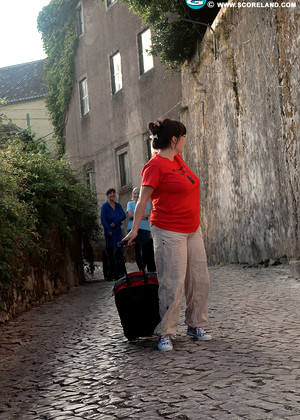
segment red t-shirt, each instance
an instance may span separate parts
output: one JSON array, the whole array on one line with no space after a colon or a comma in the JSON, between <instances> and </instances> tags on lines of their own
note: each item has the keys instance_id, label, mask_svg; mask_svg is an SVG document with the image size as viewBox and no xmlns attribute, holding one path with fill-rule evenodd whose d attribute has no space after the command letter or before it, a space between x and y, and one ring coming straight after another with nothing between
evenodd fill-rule
<instances>
[{"instance_id":1,"label":"red t-shirt","mask_svg":"<svg viewBox=\"0 0 300 420\"><path fill-rule=\"evenodd\" d=\"M200 180L185 163L181 156L177 154L173 161L155 154L144 167L142 171L142 185L147 186L152 186L154 190L151 196L153 207L151 214L151 223L161 229L178 232L189 233L196 231L200 223Z\"/></svg>"}]
</instances>

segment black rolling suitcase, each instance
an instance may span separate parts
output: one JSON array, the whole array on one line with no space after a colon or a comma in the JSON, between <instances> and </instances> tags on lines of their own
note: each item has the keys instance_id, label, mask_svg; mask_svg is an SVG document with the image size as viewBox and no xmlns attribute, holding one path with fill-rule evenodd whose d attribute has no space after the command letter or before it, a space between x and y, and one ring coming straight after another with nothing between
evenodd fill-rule
<instances>
[{"instance_id":1,"label":"black rolling suitcase","mask_svg":"<svg viewBox=\"0 0 300 420\"><path fill-rule=\"evenodd\" d=\"M115 283L113 290L116 305L124 332L125 337L129 340L133 340L140 337L152 336L155 328L160 322L158 298L158 282L156 273L146 273L145 270L139 272L127 273L124 260L124 268L126 275ZM123 241L120 245L124 245Z\"/></svg>"}]
</instances>

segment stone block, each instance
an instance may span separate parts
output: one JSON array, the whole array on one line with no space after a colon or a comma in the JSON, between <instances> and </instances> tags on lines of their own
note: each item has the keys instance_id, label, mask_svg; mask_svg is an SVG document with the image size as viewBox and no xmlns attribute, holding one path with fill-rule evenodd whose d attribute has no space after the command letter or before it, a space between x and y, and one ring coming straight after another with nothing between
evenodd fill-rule
<instances>
[{"instance_id":1,"label":"stone block","mask_svg":"<svg viewBox=\"0 0 300 420\"><path fill-rule=\"evenodd\" d=\"M290 272L291 276L297 279L300 279L300 260L293 260L295 261L290 261L289 268L290 268Z\"/></svg>"}]
</instances>

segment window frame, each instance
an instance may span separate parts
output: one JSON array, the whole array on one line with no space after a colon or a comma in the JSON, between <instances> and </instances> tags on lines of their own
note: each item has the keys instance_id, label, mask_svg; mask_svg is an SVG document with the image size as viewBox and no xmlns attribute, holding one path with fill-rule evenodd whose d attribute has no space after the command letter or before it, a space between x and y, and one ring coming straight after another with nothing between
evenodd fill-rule
<instances>
[{"instance_id":1,"label":"window frame","mask_svg":"<svg viewBox=\"0 0 300 420\"><path fill-rule=\"evenodd\" d=\"M79 89L80 108L80 112L81 118L83 118L90 114L89 96L88 91L88 85L87 78L88 77L84 76L78 81ZM86 93L85 96L82 87L84 82L85 82Z\"/></svg>"},{"instance_id":2,"label":"window frame","mask_svg":"<svg viewBox=\"0 0 300 420\"><path fill-rule=\"evenodd\" d=\"M121 91L122 91L123 87L122 68L122 63L120 51L118 50L110 56L110 64L111 84L112 94L114 95ZM115 59L118 55L120 57L119 62L120 71L118 72L115 71L115 64L114 57ZM120 86L118 88L116 81L118 81ZM116 78L116 75L118 75L118 78Z\"/></svg>"},{"instance_id":3,"label":"window frame","mask_svg":"<svg viewBox=\"0 0 300 420\"><path fill-rule=\"evenodd\" d=\"M153 147L152 146L152 139L150 138L150 134L147 132L143 134L143 140L145 155L145 163L146 163L152 158L154 151Z\"/></svg>"},{"instance_id":4,"label":"window frame","mask_svg":"<svg viewBox=\"0 0 300 420\"><path fill-rule=\"evenodd\" d=\"M147 47L147 50L152 44L151 40L152 40L151 32L150 28L147 28L140 32L139 32L137 36L138 40L138 50L139 62L140 76L147 73L153 69L154 67L154 60L153 55L148 54L146 51L146 47L144 47L143 42L143 35L147 32L151 33L150 34L150 43ZM146 55L152 58L152 66L146 69L145 64L145 57Z\"/></svg>"},{"instance_id":5,"label":"window frame","mask_svg":"<svg viewBox=\"0 0 300 420\"><path fill-rule=\"evenodd\" d=\"M117 1L118 0L109 0L111 1L106 0L105 2L106 6L106 9L108 9L112 7Z\"/></svg>"},{"instance_id":6,"label":"window frame","mask_svg":"<svg viewBox=\"0 0 300 420\"><path fill-rule=\"evenodd\" d=\"M84 24L83 7L82 2L79 2L76 8L76 18L77 32L77 36L80 37L84 35L85 31Z\"/></svg>"},{"instance_id":7,"label":"window frame","mask_svg":"<svg viewBox=\"0 0 300 420\"><path fill-rule=\"evenodd\" d=\"M96 193L95 171L95 166L94 161L93 161L86 163L84 166L84 184L89 188L92 193Z\"/></svg>"},{"instance_id":8,"label":"window frame","mask_svg":"<svg viewBox=\"0 0 300 420\"><path fill-rule=\"evenodd\" d=\"M127 187L131 185L131 178L130 163L129 150L128 146L126 146L121 148L116 151L117 161L118 172L119 178L119 182L121 189L127 188ZM126 170L126 164L122 169L121 160L121 156L123 156L124 155L128 156L127 157L127 164L128 166ZM125 170L125 172L122 171ZM122 181L124 180L125 182Z\"/></svg>"}]
</instances>

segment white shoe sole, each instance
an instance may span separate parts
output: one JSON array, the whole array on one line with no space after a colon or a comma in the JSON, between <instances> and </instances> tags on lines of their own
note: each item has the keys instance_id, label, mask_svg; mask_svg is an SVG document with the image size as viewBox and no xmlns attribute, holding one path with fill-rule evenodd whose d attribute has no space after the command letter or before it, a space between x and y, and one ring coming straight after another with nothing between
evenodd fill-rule
<instances>
[{"instance_id":1,"label":"white shoe sole","mask_svg":"<svg viewBox=\"0 0 300 420\"><path fill-rule=\"evenodd\" d=\"M199 341L210 341L212 340L212 336L208 334L204 335L205 336L200 337L195 334L189 332L186 334L195 338Z\"/></svg>"},{"instance_id":2,"label":"white shoe sole","mask_svg":"<svg viewBox=\"0 0 300 420\"><path fill-rule=\"evenodd\" d=\"M165 352L173 350L173 346L170 346L166 347L168 346L160 347L158 345L158 350L164 352Z\"/></svg>"},{"instance_id":3,"label":"white shoe sole","mask_svg":"<svg viewBox=\"0 0 300 420\"><path fill-rule=\"evenodd\" d=\"M173 344L171 342L167 344L163 345L160 346L160 342L159 342L157 347L159 351L165 352L173 350Z\"/></svg>"}]
</instances>

